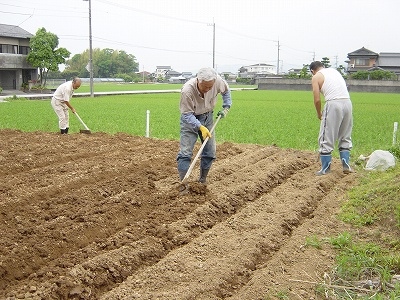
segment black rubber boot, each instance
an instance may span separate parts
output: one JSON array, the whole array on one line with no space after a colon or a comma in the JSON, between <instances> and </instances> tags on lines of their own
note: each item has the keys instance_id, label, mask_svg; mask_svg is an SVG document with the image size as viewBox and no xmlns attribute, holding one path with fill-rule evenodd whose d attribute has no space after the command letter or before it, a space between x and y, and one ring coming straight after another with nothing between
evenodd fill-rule
<instances>
[{"instance_id":1,"label":"black rubber boot","mask_svg":"<svg viewBox=\"0 0 400 300\"><path fill-rule=\"evenodd\" d=\"M206 184L206 180L209 170L210 169L205 169L201 168L200 170L200 174L199 181L201 183Z\"/></svg>"},{"instance_id":2,"label":"black rubber boot","mask_svg":"<svg viewBox=\"0 0 400 300\"><path fill-rule=\"evenodd\" d=\"M60 129L60 133L62 134L66 134L66 129Z\"/></svg>"},{"instance_id":3,"label":"black rubber boot","mask_svg":"<svg viewBox=\"0 0 400 300\"><path fill-rule=\"evenodd\" d=\"M68 134L69 127L66 127L65 132L65 134Z\"/></svg>"},{"instance_id":4,"label":"black rubber boot","mask_svg":"<svg viewBox=\"0 0 400 300\"><path fill-rule=\"evenodd\" d=\"M184 178L187 172L187 170L183 171L182 170L178 170L179 176L180 181L182 181Z\"/></svg>"}]
</instances>

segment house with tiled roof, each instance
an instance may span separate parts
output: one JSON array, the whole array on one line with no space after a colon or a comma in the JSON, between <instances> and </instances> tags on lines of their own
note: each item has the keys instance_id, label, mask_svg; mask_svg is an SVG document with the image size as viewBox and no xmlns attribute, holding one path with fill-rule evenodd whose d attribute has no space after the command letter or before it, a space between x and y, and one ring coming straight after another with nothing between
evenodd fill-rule
<instances>
[{"instance_id":1,"label":"house with tiled roof","mask_svg":"<svg viewBox=\"0 0 400 300\"><path fill-rule=\"evenodd\" d=\"M346 61L348 65L347 69L347 73L351 74L360 71L372 71L378 69L386 71L394 72L400 78L400 53L392 52L382 52L380 53L374 52L364 47L349 53L347 56L350 60Z\"/></svg>"},{"instance_id":2,"label":"house with tiled roof","mask_svg":"<svg viewBox=\"0 0 400 300\"><path fill-rule=\"evenodd\" d=\"M4 89L19 89L23 83L28 83L29 80L36 80L38 75L38 70L30 65L27 61L27 56L30 50L29 45L30 39L33 35L20 27L14 25L0 24L0 86Z\"/></svg>"},{"instance_id":3,"label":"house with tiled roof","mask_svg":"<svg viewBox=\"0 0 400 300\"><path fill-rule=\"evenodd\" d=\"M381 68L387 71L390 71L395 73L400 76L400 53L390 52L381 52L378 57L376 65Z\"/></svg>"}]
</instances>

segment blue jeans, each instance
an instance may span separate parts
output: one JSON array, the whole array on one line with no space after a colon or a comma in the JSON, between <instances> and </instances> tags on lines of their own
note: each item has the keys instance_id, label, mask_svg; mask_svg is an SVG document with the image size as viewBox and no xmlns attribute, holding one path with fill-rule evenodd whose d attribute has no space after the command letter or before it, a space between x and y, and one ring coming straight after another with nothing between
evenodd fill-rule
<instances>
[{"instance_id":1,"label":"blue jeans","mask_svg":"<svg viewBox=\"0 0 400 300\"><path fill-rule=\"evenodd\" d=\"M198 138L201 134L200 132L192 128L192 125L183 122L181 117L180 124L180 149L177 156L177 165L178 171L187 171L190 166L193 153L193 149L196 142ZM200 167L203 169L210 169L213 162L216 158L216 152L215 133L212 133L212 137L208 139L208 140L202 152L201 157ZM201 115L195 117L200 121L200 123L206 127L211 130L213 123L213 112L211 112Z\"/></svg>"}]
</instances>

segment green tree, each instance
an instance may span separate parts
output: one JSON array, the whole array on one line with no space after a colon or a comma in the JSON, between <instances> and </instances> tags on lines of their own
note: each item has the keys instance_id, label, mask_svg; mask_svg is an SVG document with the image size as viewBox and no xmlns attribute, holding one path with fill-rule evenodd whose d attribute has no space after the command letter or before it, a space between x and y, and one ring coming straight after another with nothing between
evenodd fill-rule
<instances>
[{"instance_id":1,"label":"green tree","mask_svg":"<svg viewBox=\"0 0 400 300\"><path fill-rule=\"evenodd\" d=\"M330 63L330 59L327 57L323 57L321 63L325 66L323 67L327 68L331 67Z\"/></svg>"},{"instance_id":2,"label":"green tree","mask_svg":"<svg viewBox=\"0 0 400 300\"><path fill-rule=\"evenodd\" d=\"M303 66L300 72L299 78L306 79L310 79L312 76L309 71L309 64L303 64Z\"/></svg>"},{"instance_id":3,"label":"green tree","mask_svg":"<svg viewBox=\"0 0 400 300\"><path fill-rule=\"evenodd\" d=\"M136 72L138 71L138 64L134 55L126 53L125 51L114 50L109 48L103 49L96 48L92 50L93 66L93 76L105 78L108 77L116 77L117 74L125 74L128 76L134 77ZM66 62L66 67L64 72L73 73L77 73L81 77L89 77L89 73L86 68L89 61L89 50L85 50L83 53L74 55L71 59Z\"/></svg>"},{"instance_id":4,"label":"green tree","mask_svg":"<svg viewBox=\"0 0 400 300\"><path fill-rule=\"evenodd\" d=\"M74 77L84 77L82 76L78 73L79 72L73 71L64 70L62 73L62 78L67 80L67 81L72 79Z\"/></svg>"},{"instance_id":5,"label":"green tree","mask_svg":"<svg viewBox=\"0 0 400 300\"><path fill-rule=\"evenodd\" d=\"M42 26L30 40L30 52L27 57L27 61L33 66L39 68L40 82L41 87L46 85L47 75L49 71L57 71L59 65L65 63L65 60L70 56L70 52L64 48L58 48L59 41L58 36L50 32L47 32L45 28Z\"/></svg>"},{"instance_id":6,"label":"green tree","mask_svg":"<svg viewBox=\"0 0 400 300\"><path fill-rule=\"evenodd\" d=\"M122 73L131 74L138 71L138 63L134 60L137 58L131 54L129 54L124 51L115 51L115 58L113 61L116 66L116 72L118 73Z\"/></svg>"},{"instance_id":7,"label":"green tree","mask_svg":"<svg viewBox=\"0 0 400 300\"><path fill-rule=\"evenodd\" d=\"M108 48L101 50L97 56L96 54L95 64L98 69L99 76L105 78L109 77L113 77L113 74L115 70L115 68L113 65L113 61L112 57L114 50Z\"/></svg>"},{"instance_id":8,"label":"green tree","mask_svg":"<svg viewBox=\"0 0 400 300\"><path fill-rule=\"evenodd\" d=\"M85 69L86 65L88 64L89 58L88 51L85 52L87 53L77 54L75 55L70 59L66 61L65 69L64 69L63 73L67 73L69 74L73 73L80 77L88 77L89 72Z\"/></svg>"},{"instance_id":9,"label":"green tree","mask_svg":"<svg viewBox=\"0 0 400 300\"><path fill-rule=\"evenodd\" d=\"M337 67L337 70L342 76L343 77L346 79L347 77L346 73L346 69L343 65L339 65L339 67Z\"/></svg>"},{"instance_id":10,"label":"green tree","mask_svg":"<svg viewBox=\"0 0 400 300\"><path fill-rule=\"evenodd\" d=\"M49 71L47 75L47 78L56 79L63 79L63 74L58 70L54 71Z\"/></svg>"}]
</instances>

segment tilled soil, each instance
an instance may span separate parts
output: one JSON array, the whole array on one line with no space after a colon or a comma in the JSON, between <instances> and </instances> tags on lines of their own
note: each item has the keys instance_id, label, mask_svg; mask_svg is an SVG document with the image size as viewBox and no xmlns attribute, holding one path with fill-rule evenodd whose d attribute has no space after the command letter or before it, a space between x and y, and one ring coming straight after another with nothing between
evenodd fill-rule
<instances>
[{"instance_id":1,"label":"tilled soil","mask_svg":"<svg viewBox=\"0 0 400 300\"><path fill-rule=\"evenodd\" d=\"M27 133L14 130L0 130L0 299L242 299L278 299L279 295L286 295L291 299L320 299L314 288L331 269L334 261L334 254L328 246L322 245L322 250L305 246L306 239L314 235L324 237L337 235L346 228L335 216L347 190L355 184L356 174L343 175L339 161L334 160L331 173L325 176L315 176L314 172L320 167L315 153L271 146L224 143L217 146L217 158L209 174L207 187L196 183L199 174L197 165L190 177L190 194L180 195L176 167L177 141L162 140L119 134L111 135L103 133L61 135L54 133L33 132Z\"/></svg>"}]
</instances>

